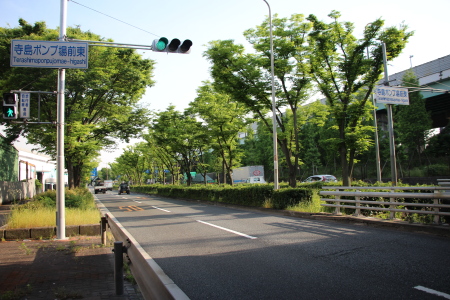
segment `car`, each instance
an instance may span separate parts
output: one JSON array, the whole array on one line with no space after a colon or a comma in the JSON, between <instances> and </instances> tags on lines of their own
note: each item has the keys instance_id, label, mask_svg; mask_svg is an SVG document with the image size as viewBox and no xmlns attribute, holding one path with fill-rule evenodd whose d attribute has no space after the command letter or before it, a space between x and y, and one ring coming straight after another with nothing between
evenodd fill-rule
<instances>
[{"instance_id":1,"label":"car","mask_svg":"<svg viewBox=\"0 0 450 300\"><path fill-rule=\"evenodd\" d=\"M130 193L130 188L128 184L129 183L124 182L122 183L121 183L118 189L118 193L119 195L123 193L131 194Z\"/></svg>"},{"instance_id":2,"label":"car","mask_svg":"<svg viewBox=\"0 0 450 300\"><path fill-rule=\"evenodd\" d=\"M319 181L326 182L337 182L337 178L335 176L331 175L315 175L308 177L304 182L315 182Z\"/></svg>"}]
</instances>

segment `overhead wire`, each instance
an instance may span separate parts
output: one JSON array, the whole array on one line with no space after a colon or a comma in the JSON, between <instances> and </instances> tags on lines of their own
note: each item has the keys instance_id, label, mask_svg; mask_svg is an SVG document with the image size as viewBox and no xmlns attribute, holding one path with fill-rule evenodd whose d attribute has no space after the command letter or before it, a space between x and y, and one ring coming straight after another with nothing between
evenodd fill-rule
<instances>
[{"instance_id":1,"label":"overhead wire","mask_svg":"<svg viewBox=\"0 0 450 300\"><path fill-rule=\"evenodd\" d=\"M158 35L146 30L132 24L126 22L114 17L97 10L80 3L76 1L72 0L67 0L74 3L91 10L98 13L115 20L142 31L155 36L158 37L162 37Z\"/></svg>"}]
</instances>

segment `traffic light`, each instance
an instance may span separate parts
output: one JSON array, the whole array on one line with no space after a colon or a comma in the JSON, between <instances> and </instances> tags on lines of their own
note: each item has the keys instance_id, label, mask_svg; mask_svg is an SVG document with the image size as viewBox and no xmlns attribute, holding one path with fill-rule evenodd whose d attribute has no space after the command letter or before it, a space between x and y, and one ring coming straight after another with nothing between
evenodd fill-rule
<instances>
[{"instance_id":1,"label":"traffic light","mask_svg":"<svg viewBox=\"0 0 450 300\"><path fill-rule=\"evenodd\" d=\"M17 94L11 93L4 93L3 96L3 119L17 119L18 111L18 98Z\"/></svg>"},{"instance_id":2,"label":"traffic light","mask_svg":"<svg viewBox=\"0 0 450 300\"><path fill-rule=\"evenodd\" d=\"M178 39L173 39L169 42L168 38L162 37L159 39L155 39L153 42L152 46L152 50L156 52L178 53L186 54L190 53L190 49L192 45L193 44L191 40L185 40L181 43L182 42Z\"/></svg>"}]
</instances>

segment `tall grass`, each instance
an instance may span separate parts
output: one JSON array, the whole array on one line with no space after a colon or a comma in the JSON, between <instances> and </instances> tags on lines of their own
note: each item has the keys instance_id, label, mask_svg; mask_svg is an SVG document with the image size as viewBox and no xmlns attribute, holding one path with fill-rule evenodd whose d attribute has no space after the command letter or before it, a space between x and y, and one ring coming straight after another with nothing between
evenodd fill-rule
<instances>
[{"instance_id":1,"label":"tall grass","mask_svg":"<svg viewBox=\"0 0 450 300\"><path fill-rule=\"evenodd\" d=\"M320 200L319 190L314 190L313 194L312 199L311 201L307 201L301 202L297 205L288 207L287 210L289 210L301 212L316 213L327 212L331 212L335 209L329 207L321 206L320 204L326 202Z\"/></svg>"},{"instance_id":2,"label":"tall grass","mask_svg":"<svg viewBox=\"0 0 450 300\"><path fill-rule=\"evenodd\" d=\"M17 228L50 227L56 226L56 191L48 191L37 195L29 202L23 205L15 205L7 219L7 227L12 229ZM88 189L79 188L71 190L66 189L65 194L65 221L66 225L77 225L94 224L98 223L101 217L100 213L96 207L93 197Z\"/></svg>"},{"instance_id":3,"label":"tall grass","mask_svg":"<svg viewBox=\"0 0 450 300\"><path fill-rule=\"evenodd\" d=\"M20 228L49 227L56 227L56 208L44 207L38 210L23 209L21 210L13 210L7 219L7 227L11 229ZM66 225L74 225L97 224L101 218L100 213L98 210L89 209L89 210L73 208L66 208L65 213L65 221Z\"/></svg>"}]
</instances>

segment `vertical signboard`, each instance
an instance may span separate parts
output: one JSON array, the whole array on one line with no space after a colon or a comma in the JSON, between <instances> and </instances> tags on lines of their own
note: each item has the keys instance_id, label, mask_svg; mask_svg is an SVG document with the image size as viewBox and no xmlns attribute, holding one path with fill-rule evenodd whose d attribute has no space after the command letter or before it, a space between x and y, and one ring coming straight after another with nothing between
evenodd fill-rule
<instances>
[{"instance_id":1,"label":"vertical signboard","mask_svg":"<svg viewBox=\"0 0 450 300\"><path fill-rule=\"evenodd\" d=\"M20 118L30 119L30 93L20 93L19 112Z\"/></svg>"}]
</instances>

